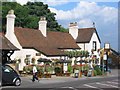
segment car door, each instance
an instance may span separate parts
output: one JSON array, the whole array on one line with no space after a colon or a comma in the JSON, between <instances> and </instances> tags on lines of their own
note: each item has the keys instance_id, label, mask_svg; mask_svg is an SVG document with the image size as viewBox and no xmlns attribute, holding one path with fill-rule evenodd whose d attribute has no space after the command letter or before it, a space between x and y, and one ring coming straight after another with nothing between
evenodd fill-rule
<instances>
[{"instance_id":1,"label":"car door","mask_svg":"<svg viewBox=\"0 0 120 90\"><path fill-rule=\"evenodd\" d=\"M8 84L12 84L15 74L14 70L13 70L10 66L7 65L3 66L2 70L3 68L2 72L2 76L3 82L7 83L6 84L10 83Z\"/></svg>"}]
</instances>

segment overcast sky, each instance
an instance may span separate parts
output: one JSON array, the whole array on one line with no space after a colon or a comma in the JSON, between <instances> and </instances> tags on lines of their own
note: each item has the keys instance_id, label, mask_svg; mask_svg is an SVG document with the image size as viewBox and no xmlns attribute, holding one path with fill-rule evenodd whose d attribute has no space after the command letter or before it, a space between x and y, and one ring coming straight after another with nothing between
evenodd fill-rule
<instances>
[{"instance_id":1,"label":"overcast sky","mask_svg":"<svg viewBox=\"0 0 120 90\"><path fill-rule=\"evenodd\" d=\"M56 20L59 21L57 22L63 26L63 27L68 28L69 23L72 22L77 22L79 27L82 28L91 27L93 26L93 22L95 22L95 26L102 42L101 45L101 47L103 47L105 42L109 42L110 43L112 48L116 50L118 50L118 0L104 0L104 3L103 0L97 0L97 3L96 0L75 0L74 2L71 0L39 0L35 0L37 1L41 1L45 3L46 4L48 4L49 8L51 11L56 13ZM18 2L22 4L25 4L28 0L16 0ZM29 0L29 1L33 1L31 0Z\"/></svg>"}]
</instances>

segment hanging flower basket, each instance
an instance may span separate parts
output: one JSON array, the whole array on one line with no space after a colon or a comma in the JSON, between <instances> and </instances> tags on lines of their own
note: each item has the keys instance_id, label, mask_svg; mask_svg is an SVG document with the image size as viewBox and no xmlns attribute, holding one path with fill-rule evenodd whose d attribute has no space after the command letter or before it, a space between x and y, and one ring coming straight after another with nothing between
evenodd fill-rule
<instances>
[{"instance_id":1,"label":"hanging flower basket","mask_svg":"<svg viewBox=\"0 0 120 90\"><path fill-rule=\"evenodd\" d=\"M17 64L21 63L21 59L20 58L16 58L18 59L15 59L16 63L19 63Z\"/></svg>"},{"instance_id":2,"label":"hanging flower basket","mask_svg":"<svg viewBox=\"0 0 120 90\"><path fill-rule=\"evenodd\" d=\"M32 58L31 63L34 64L35 64L36 59L34 58Z\"/></svg>"}]
</instances>

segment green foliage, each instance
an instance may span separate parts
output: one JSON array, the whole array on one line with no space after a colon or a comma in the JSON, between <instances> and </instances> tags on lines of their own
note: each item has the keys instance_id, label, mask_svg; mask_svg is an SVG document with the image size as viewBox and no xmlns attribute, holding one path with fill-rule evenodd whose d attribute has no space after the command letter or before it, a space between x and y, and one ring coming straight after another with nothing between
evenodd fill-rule
<instances>
[{"instance_id":1,"label":"green foliage","mask_svg":"<svg viewBox=\"0 0 120 90\"><path fill-rule=\"evenodd\" d=\"M39 21L41 16L45 16L48 22L47 21L47 26L50 31L59 31L66 32L67 30L59 25L56 19L55 20L55 16L56 14L51 12L48 8L48 5L46 4L41 3L43 2L29 2L25 5L23 5L23 6L15 2L3 2L2 5L2 25L3 23L2 27L3 25L2 29L3 29L5 33L6 23L6 16L9 10L13 9L15 13L16 17L15 22L15 26L25 27L30 28L38 29L38 21Z\"/></svg>"},{"instance_id":2,"label":"green foliage","mask_svg":"<svg viewBox=\"0 0 120 90\"><path fill-rule=\"evenodd\" d=\"M24 70L27 74L31 73L32 75L33 66L32 65L28 65L23 67L23 72ZM44 67L42 67L38 65L36 67L38 71L38 72L43 73L44 73Z\"/></svg>"},{"instance_id":3,"label":"green foliage","mask_svg":"<svg viewBox=\"0 0 120 90\"><path fill-rule=\"evenodd\" d=\"M73 70L79 70L79 72L82 68L82 66L76 65L75 64L73 68L75 69Z\"/></svg>"},{"instance_id":4,"label":"green foliage","mask_svg":"<svg viewBox=\"0 0 120 90\"><path fill-rule=\"evenodd\" d=\"M62 71L63 70L59 67L55 67L55 73L61 73Z\"/></svg>"},{"instance_id":5,"label":"green foliage","mask_svg":"<svg viewBox=\"0 0 120 90\"><path fill-rule=\"evenodd\" d=\"M31 63L34 64L35 64L35 58L32 58Z\"/></svg>"},{"instance_id":6,"label":"green foliage","mask_svg":"<svg viewBox=\"0 0 120 90\"><path fill-rule=\"evenodd\" d=\"M94 76L97 76L97 71L96 70L92 71L94 72Z\"/></svg>"},{"instance_id":7,"label":"green foliage","mask_svg":"<svg viewBox=\"0 0 120 90\"><path fill-rule=\"evenodd\" d=\"M48 65L46 67L46 72L51 72L52 71L52 67Z\"/></svg>"},{"instance_id":8,"label":"green foliage","mask_svg":"<svg viewBox=\"0 0 120 90\"><path fill-rule=\"evenodd\" d=\"M102 72L100 68L98 67L100 66L95 66L94 69L97 73L97 75L102 75Z\"/></svg>"},{"instance_id":9,"label":"green foliage","mask_svg":"<svg viewBox=\"0 0 120 90\"><path fill-rule=\"evenodd\" d=\"M69 63L68 66L68 72L72 73L72 67Z\"/></svg>"},{"instance_id":10,"label":"green foliage","mask_svg":"<svg viewBox=\"0 0 120 90\"><path fill-rule=\"evenodd\" d=\"M24 22L26 19L27 16L28 18L28 9L15 2L3 2L2 5L2 24L3 28L2 26L3 30L5 30L6 24L6 15L7 15L9 10L13 9L16 16L17 16L15 20L15 26L19 26L23 27L27 24ZM24 13L23 14L23 12L24 12Z\"/></svg>"},{"instance_id":11,"label":"green foliage","mask_svg":"<svg viewBox=\"0 0 120 90\"><path fill-rule=\"evenodd\" d=\"M27 57L24 59L24 63L27 65L31 64L30 63L30 61Z\"/></svg>"},{"instance_id":12,"label":"green foliage","mask_svg":"<svg viewBox=\"0 0 120 90\"><path fill-rule=\"evenodd\" d=\"M86 64L87 65L83 66L83 70L87 70L88 71L89 70L89 66Z\"/></svg>"},{"instance_id":13,"label":"green foliage","mask_svg":"<svg viewBox=\"0 0 120 90\"><path fill-rule=\"evenodd\" d=\"M44 67L42 67L38 65L36 67L38 71L38 72L43 74L44 72Z\"/></svg>"},{"instance_id":14,"label":"green foliage","mask_svg":"<svg viewBox=\"0 0 120 90\"><path fill-rule=\"evenodd\" d=\"M89 56L89 52L87 51L82 50L80 51L75 50L73 51L65 51L66 55L71 58L76 57L88 57Z\"/></svg>"},{"instance_id":15,"label":"green foliage","mask_svg":"<svg viewBox=\"0 0 120 90\"><path fill-rule=\"evenodd\" d=\"M32 75L32 68L33 68L30 64L29 66L24 66L23 68L23 72L24 70L27 74L31 73Z\"/></svg>"}]
</instances>

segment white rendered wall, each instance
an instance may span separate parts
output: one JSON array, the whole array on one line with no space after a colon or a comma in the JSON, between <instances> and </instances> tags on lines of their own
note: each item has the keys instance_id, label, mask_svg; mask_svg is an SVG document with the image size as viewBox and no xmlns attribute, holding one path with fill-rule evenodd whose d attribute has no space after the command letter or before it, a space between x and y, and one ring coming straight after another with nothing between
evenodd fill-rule
<instances>
[{"instance_id":1,"label":"white rendered wall","mask_svg":"<svg viewBox=\"0 0 120 90\"><path fill-rule=\"evenodd\" d=\"M33 49L22 49L19 51L15 51L13 55L11 57L12 60L17 59L15 58L21 59L21 63L19 65L19 70L23 70L23 68L25 65L24 60L26 57L26 55L30 55L30 59L35 58L37 60L39 58L40 58L40 56L36 56L36 53L40 53ZM35 62L37 65L37 61Z\"/></svg>"},{"instance_id":2,"label":"white rendered wall","mask_svg":"<svg viewBox=\"0 0 120 90\"><path fill-rule=\"evenodd\" d=\"M95 32L94 32L90 42L90 47L92 50L93 46L93 41L96 41L97 46L96 44L97 47L96 50L100 49L100 43L98 38ZM94 52L97 53L97 52L98 51Z\"/></svg>"},{"instance_id":3,"label":"white rendered wall","mask_svg":"<svg viewBox=\"0 0 120 90\"><path fill-rule=\"evenodd\" d=\"M90 54L91 52L91 51L93 48L93 41L96 41L97 50L100 49L100 43L98 38L96 34L97 33L93 33L93 34L89 43L77 43L77 45L82 49L80 50L84 50L84 47L86 51L87 50ZM97 51L96 51L93 53L97 54Z\"/></svg>"}]
</instances>

